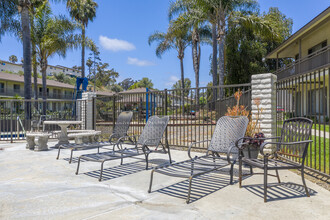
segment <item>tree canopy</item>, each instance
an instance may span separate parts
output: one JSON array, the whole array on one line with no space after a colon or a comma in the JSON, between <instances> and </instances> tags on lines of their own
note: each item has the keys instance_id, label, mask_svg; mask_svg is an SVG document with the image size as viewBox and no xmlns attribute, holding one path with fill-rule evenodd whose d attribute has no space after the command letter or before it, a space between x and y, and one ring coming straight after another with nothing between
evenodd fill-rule
<instances>
[{"instance_id":1,"label":"tree canopy","mask_svg":"<svg viewBox=\"0 0 330 220\"><path fill-rule=\"evenodd\" d=\"M137 82L132 85L129 89L130 90L138 88L153 88L154 85L153 84L151 80L152 79L150 79L146 77L143 78Z\"/></svg>"}]
</instances>

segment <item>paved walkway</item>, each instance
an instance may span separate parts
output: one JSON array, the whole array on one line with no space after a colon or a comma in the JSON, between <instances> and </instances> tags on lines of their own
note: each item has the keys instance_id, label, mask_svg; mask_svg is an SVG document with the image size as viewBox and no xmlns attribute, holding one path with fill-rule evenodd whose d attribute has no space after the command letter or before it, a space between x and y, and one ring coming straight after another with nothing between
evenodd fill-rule
<instances>
[{"instance_id":1,"label":"paved walkway","mask_svg":"<svg viewBox=\"0 0 330 220\"><path fill-rule=\"evenodd\" d=\"M81 163L81 174L75 176L76 163L68 164L69 150L63 150L61 160L55 160L57 150L38 152L26 150L24 142L14 144L0 144L4 150L0 151L0 219L158 219L309 219L330 219L330 192L309 181L306 182L313 196L306 198L303 188L292 183L301 183L301 177L289 171L282 171L280 174L283 182L289 182L288 184L270 189L270 201L265 204L262 197L262 176L255 176L244 180L244 188L239 189L237 182L233 185L228 184L229 178L228 174L214 173L194 180L192 194L193 202L187 206L185 202L187 184L186 180L155 174L153 193L147 194L150 172L145 170L143 160L126 159L124 165L119 166L119 161L112 161L105 164L105 180L101 182L97 180L100 168L100 163L86 162ZM186 152L173 150L172 155L175 161L187 159ZM166 155L158 155L150 155L158 163L166 161ZM89 150L82 153L91 153L97 150ZM275 178L270 178L270 182L275 182ZM74 152L79 156L81 152ZM50 144L55 146L55 141Z\"/></svg>"}]
</instances>

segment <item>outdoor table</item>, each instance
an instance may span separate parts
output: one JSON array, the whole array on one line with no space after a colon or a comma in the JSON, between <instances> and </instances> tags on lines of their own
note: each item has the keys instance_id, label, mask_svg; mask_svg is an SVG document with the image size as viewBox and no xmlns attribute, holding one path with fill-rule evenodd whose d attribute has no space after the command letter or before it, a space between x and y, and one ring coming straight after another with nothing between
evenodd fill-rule
<instances>
[{"instance_id":1,"label":"outdoor table","mask_svg":"<svg viewBox=\"0 0 330 220\"><path fill-rule=\"evenodd\" d=\"M69 141L67 133L67 128L71 125L78 124L82 124L82 121L67 121L61 120L59 121L43 121L44 125L48 124L49 125L57 125L61 127L61 132L58 136L58 143L54 146L57 147L63 144L69 144Z\"/></svg>"}]
</instances>

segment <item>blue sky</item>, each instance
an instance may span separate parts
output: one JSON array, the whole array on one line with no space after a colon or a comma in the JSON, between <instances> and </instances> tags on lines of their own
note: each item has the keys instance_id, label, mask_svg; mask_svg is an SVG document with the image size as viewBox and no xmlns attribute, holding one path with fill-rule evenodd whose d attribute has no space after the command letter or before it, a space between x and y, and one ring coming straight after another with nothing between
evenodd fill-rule
<instances>
[{"instance_id":1,"label":"blue sky","mask_svg":"<svg viewBox=\"0 0 330 220\"><path fill-rule=\"evenodd\" d=\"M102 61L110 64L120 75L117 82L129 77L137 80L146 77L150 78L157 89L170 88L174 82L178 80L180 76L180 64L175 50L169 51L162 56L162 59L157 58L155 54L156 43L150 46L147 41L150 34L157 30L162 32L166 31L168 24L167 10L169 5L170 0L96 0L99 6L97 10L97 16L93 22L89 23L86 34L96 42L100 49ZM278 7L282 13L293 19L293 33L312 19L329 6L329 0L259 0L260 8L261 12L268 11L269 7ZM10 55L14 54L20 60L22 56L22 44L14 38L10 36L4 36L0 44L0 59L7 60ZM209 74L211 46L205 44L202 48L200 79L201 86L204 86L212 80ZM68 51L66 58L61 58L56 55L49 60L49 64L68 66L80 65L80 50ZM192 65L191 49L189 46L185 52L184 66L185 70L185 77L192 79L192 85L194 85L194 73ZM52 5L54 14L68 14L64 4ZM88 50L86 56L88 57Z\"/></svg>"}]
</instances>

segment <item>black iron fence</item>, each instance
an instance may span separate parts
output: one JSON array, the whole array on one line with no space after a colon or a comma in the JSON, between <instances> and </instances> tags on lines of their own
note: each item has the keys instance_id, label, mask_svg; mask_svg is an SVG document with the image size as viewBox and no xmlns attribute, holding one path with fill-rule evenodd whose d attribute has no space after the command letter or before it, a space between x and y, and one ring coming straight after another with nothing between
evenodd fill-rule
<instances>
[{"instance_id":1,"label":"black iron fence","mask_svg":"<svg viewBox=\"0 0 330 220\"><path fill-rule=\"evenodd\" d=\"M12 141L18 140L25 139L26 132L31 130L32 120L37 122L40 120L40 116L43 115L43 106L46 105L46 120L82 120L85 116L83 115L87 112L83 109L86 105L86 100L78 100L74 101L70 100L47 100L46 103L41 100L22 100L16 99L14 100L0 100L0 141ZM60 127L56 125L45 125L45 131L52 132L60 129ZM26 116L26 108L30 109L30 114ZM52 139L57 135L54 133L51 137Z\"/></svg>"},{"instance_id":2,"label":"black iron fence","mask_svg":"<svg viewBox=\"0 0 330 220\"><path fill-rule=\"evenodd\" d=\"M129 133L136 135L140 134L148 118L153 115L166 115L170 116L170 121L166 133L166 138L167 142L170 146L183 147L188 147L191 142L206 140L210 139L214 129L217 120L227 112L227 108L236 105L236 101L234 97L234 93L239 90L243 93L240 101L240 105L245 105L248 111L251 107L251 88L250 84L243 84L239 85L235 85L216 87L211 87L169 90L158 91L154 90L149 90L148 92L132 93L129 90L110 97L100 97L96 99L96 129L101 130L104 138L107 139L111 133L116 119L120 113L125 110L134 111L133 120L130 127ZM205 149L207 146L202 144L195 147Z\"/></svg>"},{"instance_id":3,"label":"black iron fence","mask_svg":"<svg viewBox=\"0 0 330 220\"><path fill-rule=\"evenodd\" d=\"M308 154L306 158L306 166L316 172L323 175L330 176L330 157L329 146L330 134L329 130L330 124L329 117L330 119L330 88L329 67L308 73L297 75L279 80L277 84L277 132L280 133L283 120L290 118L303 116L312 119L314 122L312 133L312 137L313 142L309 147Z\"/></svg>"}]
</instances>

